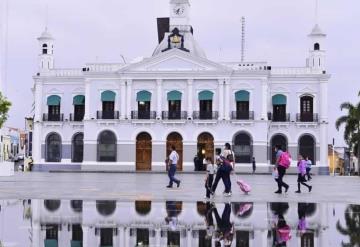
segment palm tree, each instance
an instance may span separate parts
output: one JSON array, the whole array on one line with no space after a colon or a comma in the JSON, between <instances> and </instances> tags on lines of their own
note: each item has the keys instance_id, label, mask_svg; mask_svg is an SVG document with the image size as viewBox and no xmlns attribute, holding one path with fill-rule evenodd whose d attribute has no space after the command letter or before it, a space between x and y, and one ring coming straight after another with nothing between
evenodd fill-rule
<instances>
[{"instance_id":1,"label":"palm tree","mask_svg":"<svg viewBox=\"0 0 360 247\"><path fill-rule=\"evenodd\" d=\"M341 104L340 109L344 111L344 109L348 111L348 115L344 115L337 119L335 125L337 130L339 131L340 126L344 125L345 129L344 130L344 139L349 146L354 152L358 159L358 164L360 165L360 101L357 105L353 105L353 104L349 102L345 102ZM359 97L360 95L360 91L358 95ZM360 166L359 167L358 165L359 169L360 171Z\"/></svg>"},{"instance_id":2,"label":"palm tree","mask_svg":"<svg viewBox=\"0 0 360 247\"><path fill-rule=\"evenodd\" d=\"M341 225L339 220L337 221L336 228L342 235L349 236L350 243L343 243L342 241L342 246L345 247L351 247L360 246L360 223L359 225L360 219L360 205L350 205L346 208L345 212L345 216L346 228Z\"/></svg>"},{"instance_id":3,"label":"palm tree","mask_svg":"<svg viewBox=\"0 0 360 247\"><path fill-rule=\"evenodd\" d=\"M7 114L10 108L11 104L2 94L0 91L0 129L6 121L8 117L8 114Z\"/></svg>"}]
</instances>

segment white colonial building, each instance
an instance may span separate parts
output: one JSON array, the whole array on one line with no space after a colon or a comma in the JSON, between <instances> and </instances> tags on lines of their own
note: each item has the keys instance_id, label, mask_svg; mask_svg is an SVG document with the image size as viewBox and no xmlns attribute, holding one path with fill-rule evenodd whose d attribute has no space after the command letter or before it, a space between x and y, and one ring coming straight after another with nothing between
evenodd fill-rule
<instances>
[{"instance_id":1,"label":"white colonial building","mask_svg":"<svg viewBox=\"0 0 360 247\"><path fill-rule=\"evenodd\" d=\"M325 68L325 35L317 24L304 40L309 42L309 52L306 58L306 66L294 68L284 67L275 68L264 62L239 62L227 63L210 61L195 40L189 20L190 5L188 0L170 0L171 17L158 19L159 43L151 57L129 64L109 64L105 63L87 64L79 69L59 69L55 67L54 58L56 49L53 38L47 30L38 38L40 51L39 58L39 71L34 77L35 115L33 149L35 169L43 170L56 169L107 170L165 170L164 160L172 144L176 146L180 155L179 170L194 170L193 158L196 154L203 156L213 156L216 148L222 148L225 142L232 143L236 157L237 169L249 169L252 157L256 158L258 168L267 171L274 158L273 147L277 144L281 145L295 157L300 153L310 157L319 173L328 173L327 152L328 106L328 81L330 77Z\"/></svg>"}]
</instances>

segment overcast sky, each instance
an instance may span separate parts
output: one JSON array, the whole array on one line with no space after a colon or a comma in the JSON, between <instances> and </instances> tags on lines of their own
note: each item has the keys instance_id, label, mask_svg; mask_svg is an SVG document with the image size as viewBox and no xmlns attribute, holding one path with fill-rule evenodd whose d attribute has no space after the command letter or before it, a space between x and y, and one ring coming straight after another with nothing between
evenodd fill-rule
<instances>
[{"instance_id":1,"label":"overcast sky","mask_svg":"<svg viewBox=\"0 0 360 247\"><path fill-rule=\"evenodd\" d=\"M37 70L38 43L36 39L44 29L47 18L49 31L55 38L55 63L57 68L79 68L87 62L122 62L121 54L129 61L139 56L150 57L157 44L156 18L169 16L169 0L9 0L8 49L6 92L13 105L7 126L24 127L24 117L30 113L32 101L32 94L30 90L33 84L32 76ZM273 66L304 66L308 50L308 41L307 37L315 23L315 0L192 0L191 20L195 37L206 53L209 59L217 61L240 61L241 16L246 16L246 59L253 61L266 61ZM319 23L323 31L327 33L327 71L332 75L329 92L329 109L330 117L329 142L335 136L337 145L343 145L342 134L337 132L333 126L336 118L340 115L339 106L342 101L358 101L357 93L360 89L360 80L357 76L360 68L360 35L359 30L360 0L319 0Z\"/></svg>"}]
</instances>

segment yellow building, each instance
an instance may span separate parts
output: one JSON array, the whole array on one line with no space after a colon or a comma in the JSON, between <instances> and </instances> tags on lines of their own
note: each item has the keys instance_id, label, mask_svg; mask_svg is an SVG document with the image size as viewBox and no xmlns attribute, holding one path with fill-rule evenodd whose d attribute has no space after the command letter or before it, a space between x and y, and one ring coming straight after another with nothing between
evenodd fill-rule
<instances>
[{"instance_id":1,"label":"yellow building","mask_svg":"<svg viewBox=\"0 0 360 247\"><path fill-rule=\"evenodd\" d=\"M336 147L335 146L335 151L333 151L333 147L332 145L328 145L328 154L329 166L330 174L333 174L334 172L334 167L335 169L335 173L338 174L343 175L344 173L344 163L343 154L339 153L341 152L336 151Z\"/></svg>"}]
</instances>

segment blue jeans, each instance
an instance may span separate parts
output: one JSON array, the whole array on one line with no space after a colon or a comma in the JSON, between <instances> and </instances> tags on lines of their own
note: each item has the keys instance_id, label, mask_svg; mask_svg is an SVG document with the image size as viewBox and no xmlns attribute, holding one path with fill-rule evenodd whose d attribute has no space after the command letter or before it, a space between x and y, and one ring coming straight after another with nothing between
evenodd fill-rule
<instances>
[{"instance_id":1,"label":"blue jeans","mask_svg":"<svg viewBox=\"0 0 360 247\"><path fill-rule=\"evenodd\" d=\"M170 180L169 182L169 186L172 186L174 181L176 183L178 184L181 181L175 178L176 168L177 170L176 164L171 164L173 165L170 165L168 172L168 176Z\"/></svg>"},{"instance_id":2,"label":"blue jeans","mask_svg":"<svg viewBox=\"0 0 360 247\"><path fill-rule=\"evenodd\" d=\"M231 183L230 176L231 170L232 170L230 166L225 165L221 165L218 170L216 174L215 180L212 186L212 191L215 192L218 184L219 180L222 179L225 187L225 192L228 193L231 191Z\"/></svg>"}]
</instances>

